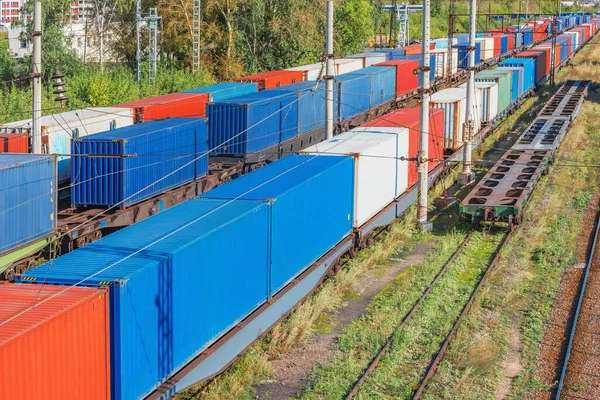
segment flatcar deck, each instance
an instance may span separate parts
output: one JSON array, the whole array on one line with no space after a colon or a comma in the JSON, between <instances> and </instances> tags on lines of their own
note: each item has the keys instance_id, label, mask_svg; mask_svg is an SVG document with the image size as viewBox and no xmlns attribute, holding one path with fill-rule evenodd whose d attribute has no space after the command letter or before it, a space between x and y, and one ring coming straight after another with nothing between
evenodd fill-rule
<instances>
[{"instance_id":1,"label":"flatcar deck","mask_svg":"<svg viewBox=\"0 0 600 400\"><path fill-rule=\"evenodd\" d=\"M516 142L473 189L460 205L460 212L473 220L518 222L523 209L526 205L538 181L552 162L554 154L566 136L572 120L577 116L590 87L590 81L566 81L549 101L538 118L530 124Z\"/></svg>"}]
</instances>

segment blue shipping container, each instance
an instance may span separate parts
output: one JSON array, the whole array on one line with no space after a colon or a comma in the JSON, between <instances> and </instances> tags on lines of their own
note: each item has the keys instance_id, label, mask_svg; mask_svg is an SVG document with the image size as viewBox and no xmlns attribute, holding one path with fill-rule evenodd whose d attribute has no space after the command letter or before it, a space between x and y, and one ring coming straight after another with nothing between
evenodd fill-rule
<instances>
[{"instance_id":1,"label":"blue shipping container","mask_svg":"<svg viewBox=\"0 0 600 400\"><path fill-rule=\"evenodd\" d=\"M298 131L298 103L296 94L269 90L263 91L209 104L207 106L209 145L214 154L226 154L243 155L259 152L278 145L282 142L295 137Z\"/></svg>"},{"instance_id":2,"label":"blue shipping container","mask_svg":"<svg viewBox=\"0 0 600 400\"><path fill-rule=\"evenodd\" d=\"M298 114L298 134L301 135L312 131L316 129L324 129L326 120L326 99L325 82L320 82L317 86L316 81L305 81L282 86L275 89L271 89L272 92L278 91L284 93L293 93L297 94L298 104L297 110Z\"/></svg>"},{"instance_id":3,"label":"blue shipping container","mask_svg":"<svg viewBox=\"0 0 600 400\"><path fill-rule=\"evenodd\" d=\"M396 68L387 66L373 66L354 71L350 73L354 75L365 75L370 76L370 109L390 101L394 100L395 96L396 81ZM359 96L363 94L355 94Z\"/></svg>"},{"instance_id":4,"label":"blue shipping container","mask_svg":"<svg viewBox=\"0 0 600 400\"><path fill-rule=\"evenodd\" d=\"M505 35L501 37L501 54L506 54L508 51L508 41L509 37Z\"/></svg>"},{"instance_id":5,"label":"blue shipping container","mask_svg":"<svg viewBox=\"0 0 600 400\"><path fill-rule=\"evenodd\" d=\"M220 101L247 94L258 92L258 84L250 82L225 82L217 84L188 90L181 93L209 93L209 102Z\"/></svg>"},{"instance_id":6,"label":"blue shipping container","mask_svg":"<svg viewBox=\"0 0 600 400\"><path fill-rule=\"evenodd\" d=\"M386 48L384 49L379 49L375 51L378 52L386 53L388 60L391 60L400 59L400 57L404 57L406 54L405 55L405 50L401 48L395 49Z\"/></svg>"},{"instance_id":7,"label":"blue shipping container","mask_svg":"<svg viewBox=\"0 0 600 400\"><path fill-rule=\"evenodd\" d=\"M556 38L556 42L561 45L560 46L560 60L561 62L565 60L568 56L569 54L569 50L568 45L569 47L568 39L564 37L557 36Z\"/></svg>"},{"instance_id":8,"label":"blue shipping container","mask_svg":"<svg viewBox=\"0 0 600 400\"><path fill-rule=\"evenodd\" d=\"M110 156L117 157L73 157L71 164L71 174L73 182L71 188L71 200L73 205L94 205L126 207L206 175L208 171L207 138L206 119L174 118L147 122L96 134L73 140L71 146L71 154ZM196 153L197 162L193 161Z\"/></svg>"},{"instance_id":9,"label":"blue shipping container","mask_svg":"<svg viewBox=\"0 0 600 400\"><path fill-rule=\"evenodd\" d=\"M511 101L516 100L523 92L522 68L516 67L512 67L500 66L494 70L503 71L509 71L512 73L511 84Z\"/></svg>"},{"instance_id":10,"label":"blue shipping container","mask_svg":"<svg viewBox=\"0 0 600 400\"><path fill-rule=\"evenodd\" d=\"M500 64L500 66L505 67L523 67L523 92L527 91L533 87L535 83L536 64L536 60L532 58L510 58L503 60Z\"/></svg>"},{"instance_id":11,"label":"blue shipping container","mask_svg":"<svg viewBox=\"0 0 600 400\"><path fill-rule=\"evenodd\" d=\"M0 254L20 246L31 243L53 233L56 229L57 217L57 172L56 157L37 155L0 153Z\"/></svg>"},{"instance_id":12,"label":"blue shipping container","mask_svg":"<svg viewBox=\"0 0 600 400\"><path fill-rule=\"evenodd\" d=\"M370 100L371 80L369 75L357 75L353 73L349 73L336 76L334 93L335 107L339 120L343 121L370 110Z\"/></svg>"},{"instance_id":13,"label":"blue shipping container","mask_svg":"<svg viewBox=\"0 0 600 400\"><path fill-rule=\"evenodd\" d=\"M534 35L534 30L529 28L525 29L524 29L520 32L522 36L522 45L525 46L531 45L533 43Z\"/></svg>"},{"instance_id":14,"label":"blue shipping container","mask_svg":"<svg viewBox=\"0 0 600 400\"><path fill-rule=\"evenodd\" d=\"M469 60L468 53L468 44L461 44L453 46L458 50L458 66L462 68L467 68ZM475 54L475 64L479 64L481 61L481 43L476 42L475 47L476 47Z\"/></svg>"},{"instance_id":15,"label":"blue shipping container","mask_svg":"<svg viewBox=\"0 0 600 400\"><path fill-rule=\"evenodd\" d=\"M111 396L113 400L137 399L145 396L264 302L267 297L267 273L269 246L269 208L265 202L247 201L190 200L131 226L25 273L26 282L71 285L82 281L85 286L109 286L111 354Z\"/></svg>"},{"instance_id":16,"label":"blue shipping container","mask_svg":"<svg viewBox=\"0 0 600 400\"><path fill-rule=\"evenodd\" d=\"M354 163L351 157L337 156L291 155L207 192L201 196L213 199L233 199L237 198L263 201L269 205L271 224L270 275L269 291L272 296L290 281L322 256L352 231L353 211L353 171Z\"/></svg>"}]
</instances>

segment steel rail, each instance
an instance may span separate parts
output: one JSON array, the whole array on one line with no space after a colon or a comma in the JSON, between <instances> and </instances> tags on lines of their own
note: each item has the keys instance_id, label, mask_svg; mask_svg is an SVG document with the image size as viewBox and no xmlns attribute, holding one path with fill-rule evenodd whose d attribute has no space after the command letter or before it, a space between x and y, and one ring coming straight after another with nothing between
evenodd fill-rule
<instances>
[{"instance_id":1,"label":"steel rail","mask_svg":"<svg viewBox=\"0 0 600 400\"><path fill-rule=\"evenodd\" d=\"M425 292L421 296L401 322L390 336L388 340L380 350L351 390L346 397L346 400L352 399L357 395L360 388L369 376L377 367L382 357L386 354L392 343L396 333L403 329L414 314L420 307L424 299L427 298L434 286L444 274L450 266L462 252L462 251L473 235L474 231L471 231L451 257L435 277Z\"/></svg>"},{"instance_id":2,"label":"steel rail","mask_svg":"<svg viewBox=\"0 0 600 400\"><path fill-rule=\"evenodd\" d=\"M579 316L582 306L587 283L595 252L600 230L600 213L597 214L596 221L596 226L592 246L585 269L584 277L580 291L577 305L567 347L565 358L561 372L561 375L557 387L556 400L559 400L561 395L565 377L567 372L568 364L574 341Z\"/></svg>"},{"instance_id":3,"label":"steel rail","mask_svg":"<svg viewBox=\"0 0 600 400\"><path fill-rule=\"evenodd\" d=\"M463 318L469 311L473 303L476 296L480 289L486 281L490 273L495 267L500 258L500 252L509 239L511 238L514 231L514 226L509 229L507 234L496 251L494 257L478 283L460 314L435 358L431 362L418 389L413 396L413 400L420 399L429 381L436 371L439 364L447 350L451 341L455 334Z\"/></svg>"}]
</instances>

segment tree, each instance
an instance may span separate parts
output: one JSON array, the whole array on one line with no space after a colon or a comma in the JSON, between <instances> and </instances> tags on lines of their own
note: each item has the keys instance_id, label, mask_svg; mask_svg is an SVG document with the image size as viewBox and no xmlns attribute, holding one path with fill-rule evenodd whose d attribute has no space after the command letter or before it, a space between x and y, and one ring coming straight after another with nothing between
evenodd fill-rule
<instances>
[{"instance_id":1,"label":"tree","mask_svg":"<svg viewBox=\"0 0 600 400\"><path fill-rule=\"evenodd\" d=\"M360 52L368 45L370 36L373 31L372 21L373 9L368 0L346 0L336 4L334 28L336 36L336 49L338 53L344 56L350 54Z\"/></svg>"},{"instance_id":2,"label":"tree","mask_svg":"<svg viewBox=\"0 0 600 400\"><path fill-rule=\"evenodd\" d=\"M88 0L86 4L85 17L93 21L92 28L92 33L95 33L98 37L99 48L98 51L98 63L103 70L105 50L105 39L108 33L112 31L114 25L121 20L122 16L130 11L135 4L134 0Z\"/></svg>"}]
</instances>

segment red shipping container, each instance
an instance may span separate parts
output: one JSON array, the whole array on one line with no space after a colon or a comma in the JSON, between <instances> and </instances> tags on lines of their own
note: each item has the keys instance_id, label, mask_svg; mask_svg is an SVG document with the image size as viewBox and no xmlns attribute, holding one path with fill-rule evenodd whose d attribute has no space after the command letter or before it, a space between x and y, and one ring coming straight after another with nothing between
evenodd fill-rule
<instances>
[{"instance_id":1,"label":"red shipping container","mask_svg":"<svg viewBox=\"0 0 600 400\"><path fill-rule=\"evenodd\" d=\"M300 82L304 80L304 75L303 71L297 71L278 70L274 71L266 72L235 79L239 82L253 82L258 83L259 90L272 89L294 83Z\"/></svg>"},{"instance_id":2,"label":"red shipping container","mask_svg":"<svg viewBox=\"0 0 600 400\"><path fill-rule=\"evenodd\" d=\"M546 52L538 50L528 50L515 55L515 57L520 58L532 58L536 60L536 74L535 78L537 84L546 74L546 68L547 64L546 59Z\"/></svg>"},{"instance_id":3,"label":"red shipping container","mask_svg":"<svg viewBox=\"0 0 600 400\"><path fill-rule=\"evenodd\" d=\"M206 118L206 107L209 97L209 93L173 93L165 95L119 104L113 107L133 108L136 116L136 123L165 118L185 117L194 118Z\"/></svg>"},{"instance_id":4,"label":"red shipping container","mask_svg":"<svg viewBox=\"0 0 600 400\"><path fill-rule=\"evenodd\" d=\"M554 66L557 67L560 63L560 58L561 44L558 42L556 42L556 48L554 60ZM535 48L549 48L551 53L551 44L549 43L543 43L538 46Z\"/></svg>"},{"instance_id":5,"label":"red shipping container","mask_svg":"<svg viewBox=\"0 0 600 400\"><path fill-rule=\"evenodd\" d=\"M545 54L544 58L545 64L545 74L549 74L550 72L552 59L551 58L551 48L545 47L540 48L539 46L530 50L530 51L535 52L544 52Z\"/></svg>"},{"instance_id":6,"label":"red shipping container","mask_svg":"<svg viewBox=\"0 0 600 400\"><path fill-rule=\"evenodd\" d=\"M362 126L369 127L395 127L402 126L409 129L409 157L413 158L417 156L419 151L420 135L420 108L403 108L369 122ZM444 111L441 109L430 109L429 132L429 158L439 160L443 160L444 153L443 146L444 124ZM414 186L418 179L418 175L416 167L416 161L409 161L409 168L408 187ZM429 162L429 171L433 170L440 162Z\"/></svg>"},{"instance_id":7,"label":"red shipping container","mask_svg":"<svg viewBox=\"0 0 600 400\"><path fill-rule=\"evenodd\" d=\"M499 56L501 52L502 47L501 44L502 39L501 38L499 35L492 35L490 36L494 39L493 56Z\"/></svg>"},{"instance_id":8,"label":"red shipping container","mask_svg":"<svg viewBox=\"0 0 600 400\"><path fill-rule=\"evenodd\" d=\"M396 69L396 98L397 98L406 93L414 91L418 89L418 75L414 74L414 71L419 67L419 60L392 60L385 62L376 64L376 66L394 66Z\"/></svg>"},{"instance_id":9,"label":"red shipping container","mask_svg":"<svg viewBox=\"0 0 600 400\"><path fill-rule=\"evenodd\" d=\"M43 399L47 400L84 399L110 399L110 365L108 295L105 289L74 287L63 293L65 286L19 284L0 284L0 319L3 323L0 327L0 398L9 400L16 399Z\"/></svg>"},{"instance_id":10,"label":"red shipping container","mask_svg":"<svg viewBox=\"0 0 600 400\"><path fill-rule=\"evenodd\" d=\"M423 54L422 44L413 44L415 45L411 45L400 48L405 50L405 55L419 55ZM430 50L432 50L435 48L435 44L430 44Z\"/></svg>"},{"instance_id":11,"label":"red shipping container","mask_svg":"<svg viewBox=\"0 0 600 400\"><path fill-rule=\"evenodd\" d=\"M514 35L502 35L505 36L507 37L508 46L507 44L507 52L514 50Z\"/></svg>"},{"instance_id":12,"label":"red shipping container","mask_svg":"<svg viewBox=\"0 0 600 400\"><path fill-rule=\"evenodd\" d=\"M29 153L29 137L28 133L7 133L3 134L0 134L0 153Z\"/></svg>"}]
</instances>

